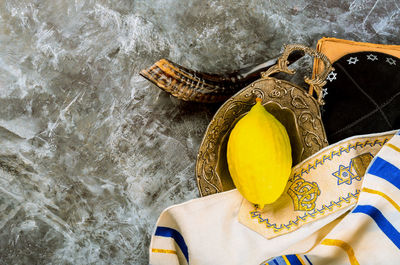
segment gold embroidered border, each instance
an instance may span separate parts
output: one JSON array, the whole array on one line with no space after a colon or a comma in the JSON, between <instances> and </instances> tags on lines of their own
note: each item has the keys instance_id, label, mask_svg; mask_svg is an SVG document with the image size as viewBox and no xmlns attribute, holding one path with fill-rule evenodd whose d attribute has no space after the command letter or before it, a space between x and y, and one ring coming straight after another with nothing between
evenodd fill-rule
<instances>
[{"instance_id":1,"label":"gold embroidered border","mask_svg":"<svg viewBox=\"0 0 400 265\"><path fill-rule=\"evenodd\" d=\"M372 147L378 144L378 145L382 146L388 142L389 138L384 138L383 142L379 140L375 140L374 142L367 140L363 143L358 141L354 144L348 144L346 148L342 146L340 146L338 150L333 150L328 154L330 155L323 155L321 159L315 159L313 163L310 163L306 166L299 169L299 172L294 173L292 178L289 181L298 177L304 176L302 175L304 174L309 174L312 168L313 169L315 170L320 164L322 166L327 160L331 161L334 156L336 156L340 157L343 153L344 152L348 153L352 149L356 150L357 148L358 147L363 148L368 145Z\"/></svg>"},{"instance_id":2,"label":"gold embroidered border","mask_svg":"<svg viewBox=\"0 0 400 265\"><path fill-rule=\"evenodd\" d=\"M350 204L353 199L357 200L361 190L356 190L356 193L350 193L345 197L339 197L337 201L332 201L327 205L322 205L321 209L316 209L311 212L307 212L302 216L297 216L295 221L291 220L288 224L282 224L278 227L276 223L272 225L266 217L266 219L262 218L261 213L257 209L257 207L255 211L250 211L251 219L258 219L259 224L265 223L267 228L273 228L275 233L279 232L283 229L290 230L294 226L299 226L300 221L305 222L310 218L313 219L319 215L324 214L327 209L332 212L335 207L340 208L343 202Z\"/></svg>"},{"instance_id":3,"label":"gold embroidered border","mask_svg":"<svg viewBox=\"0 0 400 265\"><path fill-rule=\"evenodd\" d=\"M353 198L356 202L361 191L357 189L355 193L349 192L346 197L340 197L335 201L331 201L329 205L324 205L319 209L315 209L311 212L307 212L302 216L297 216L295 220L291 220L286 224L282 224L279 226L275 223L270 223L268 219L262 218L261 214L257 209L249 212L251 219L258 219L259 224L265 223L267 228L273 228L274 233L277 233L284 229L290 230L292 226L298 226L301 221L305 223L309 217L313 219L317 216L325 213L326 210L333 211L334 207L341 208L343 202L350 204ZM377 140L373 141L367 140L363 142L358 141L354 144L349 143L346 147L340 146L331 151L328 155L323 155L321 159L315 159L313 163L309 163L308 165L303 167L296 173L294 173L292 177L289 181L292 181L297 178L302 176L304 173L309 174L312 168L314 170L320 165L322 166L327 160L331 161L334 156L340 157L344 152L348 153L352 149L363 148L368 145L368 146L372 147L378 144L378 145L383 146L388 142L389 138L385 138L383 141Z\"/></svg>"},{"instance_id":4,"label":"gold embroidered border","mask_svg":"<svg viewBox=\"0 0 400 265\"><path fill-rule=\"evenodd\" d=\"M269 238L292 231L313 220L329 214L333 213L350 206L357 202L360 192L360 187L356 186L354 190L350 189L331 199L326 202L321 201L316 209L305 211L292 217L292 220L280 223L276 222L271 222L272 217L264 219L262 216L269 217L255 205L255 207L248 203L247 206L242 206L243 210L248 209L241 215L246 219L241 219L243 223L256 231ZM327 161L336 162L335 156L339 157L344 156L347 158L352 156L354 151L355 155L362 152L365 147L377 149L376 145L382 147L394 136L390 134L383 134L370 137L364 135L364 139L350 139L345 142L324 150L318 154L305 161L300 165L294 167L288 185L295 180L302 177L305 174L309 174L314 170L316 171L321 169L317 167L324 165ZM315 181L319 176L304 176L306 181ZM261 233L263 227L269 229ZM327 166L331 169L330 162ZM261 225L258 229L256 225ZM397 133L400 135L400 131Z\"/></svg>"}]
</instances>

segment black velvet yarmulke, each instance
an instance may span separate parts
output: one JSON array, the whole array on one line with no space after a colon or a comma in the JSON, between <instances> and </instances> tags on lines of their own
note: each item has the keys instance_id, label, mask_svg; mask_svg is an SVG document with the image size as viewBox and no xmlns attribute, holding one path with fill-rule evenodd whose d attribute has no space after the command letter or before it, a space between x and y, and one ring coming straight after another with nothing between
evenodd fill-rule
<instances>
[{"instance_id":1,"label":"black velvet yarmulke","mask_svg":"<svg viewBox=\"0 0 400 265\"><path fill-rule=\"evenodd\" d=\"M328 75L326 84L323 91L324 99L326 103L322 108L322 117L326 131L329 143L334 143L348 137L363 134L381 132L400 128L400 59L387 54L375 52L361 52L345 55L333 64L335 70Z\"/></svg>"}]
</instances>

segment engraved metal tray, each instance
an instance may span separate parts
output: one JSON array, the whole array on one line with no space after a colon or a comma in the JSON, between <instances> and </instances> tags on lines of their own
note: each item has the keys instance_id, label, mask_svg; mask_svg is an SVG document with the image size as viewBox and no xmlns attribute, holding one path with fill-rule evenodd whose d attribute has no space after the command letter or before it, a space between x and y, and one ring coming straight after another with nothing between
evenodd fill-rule
<instances>
[{"instance_id":1,"label":"engraved metal tray","mask_svg":"<svg viewBox=\"0 0 400 265\"><path fill-rule=\"evenodd\" d=\"M228 169L226 155L227 142L230 132L238 120L246 114L255 103L255 97L262 98L262 103L268 111L278 119L285 127L289 136L292 148L293 166L328 145L320 113L320 106L323 102L320 92L321 92L327 75L332 69L330 62L324 55L304 46L296 45L289 45L285 50L277 65L263 74L262 78L254 82L240 91L225 102L216 113L208 127L199 149L196 166L196 175L198 187L201 197L235 188ZM301 50L323 60L326 69L320 76L316 76L312 79L305 78L306 82L311 85L318 98L316 99L302 88L287 81L270 77L272 73L283 72L294 74L293 70L287 69L287 58L294 50Z\"/></svg>"}]
</instances>

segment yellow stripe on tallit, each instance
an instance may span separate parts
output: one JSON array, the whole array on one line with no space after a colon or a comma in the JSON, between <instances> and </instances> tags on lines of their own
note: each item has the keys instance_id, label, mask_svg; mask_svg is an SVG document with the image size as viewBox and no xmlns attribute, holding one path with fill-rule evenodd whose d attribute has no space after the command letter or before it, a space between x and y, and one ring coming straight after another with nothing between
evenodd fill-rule
<instances>
[{"instance_id":1,"label":"yellow stripe on tallit","mask_svg":"<svg viewBox=\"0 0 400 265\"><path fill-rule=\"evenodd\" d=\"M323 245L333 246L337 246L341 248L346 251L349 258L350 262L351 265L359 265L359 264L355 256L353 248L347 243L341 240L335 239L325 239L320 243Z\"/></svg>"},{"instance_id":2,"label":"yellow stripe on tallit","mask_svg":"<svg viewBox=\"0 0 400 265\"><path fill-rule=\"evenodd\" d=\"M398 152L400 152L400 148L390 143L387 143L386 146L387 146Z\"/></svg>"},{"instance_id":3,"label":"yellow stripe on tallit","mask_svg":"<svg viewBox=\"0 0 400 265\"><path fill-rule=\"evenodd\" d=\"M159 253L173 254L177 254L177 252L173 250L164 249L160 249L152 248L152 252Z\"/></svg>"},{"instance_id":4,"label":"yellow stripe on tallit","mask_svg":"<svg viewBox=\"0 0 400 265\"><path fill-rule=\"evenodd\" d=\"M302 265L306 265L303 261L300 256L296 254L296 256L301 263Z\"/></svg>"},{"instance_id":5,"label":"yellow stripe on tallit","mask_svg":"<svg viewBox=\"0 0 400 265\"><path fill-rule=\"evenodd\" d=\"M362 187L362 192L365 192L378 195L384 198L388 201L400 212L400 206L393 200L388 196L382 192L380 191L371 189L364 187L363 189Z\"/></svg>"},{"instance_id":6,"label":"yellow stripe on tallit","mask_svg":"<svg viewBox=\"0 0 400 265\"><path fill-rule=\"evenodd\" d=\"M285 255L282 256L282 257L287 265L291 265L289 261Z\"/></svg>"}]
</instances>

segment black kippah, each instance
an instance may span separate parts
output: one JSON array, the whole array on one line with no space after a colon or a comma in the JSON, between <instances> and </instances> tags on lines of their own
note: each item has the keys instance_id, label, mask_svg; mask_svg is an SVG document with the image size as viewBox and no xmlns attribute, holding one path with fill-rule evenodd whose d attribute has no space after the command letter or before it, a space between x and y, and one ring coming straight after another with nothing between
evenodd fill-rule
<instances>
[{"instance_id":1,"label":"black kippah","mask_svg":"<svg viewBox=\"0 0 400 265\"><path fill-rule=\"evenodd\" d=\"M333 143L348 137L356 135L386 131L400 128L400 59L387 54L375 52L360 52L346 55L333 63L335 70L328 75L327 82L323 91L324 99L326 103L322 108L322 117L329 142Z\"/></svg>"}]
</instances>

